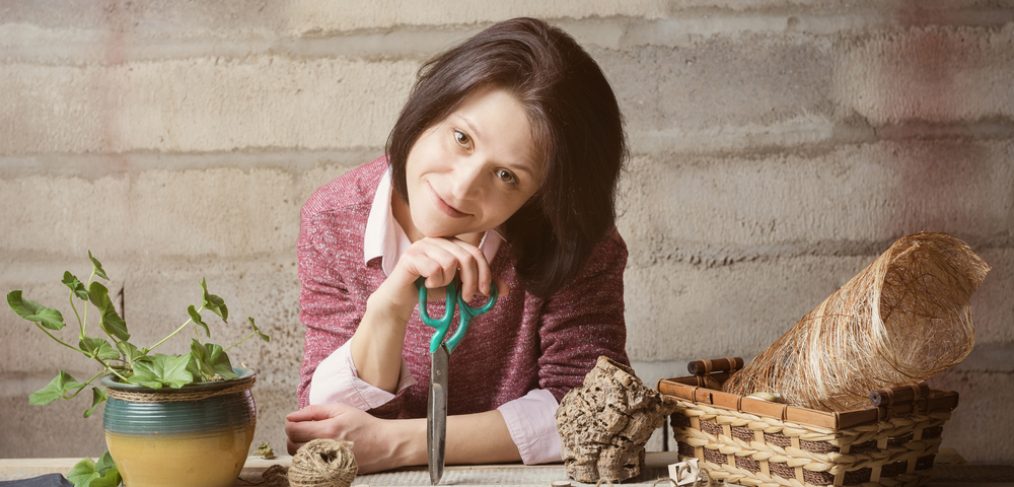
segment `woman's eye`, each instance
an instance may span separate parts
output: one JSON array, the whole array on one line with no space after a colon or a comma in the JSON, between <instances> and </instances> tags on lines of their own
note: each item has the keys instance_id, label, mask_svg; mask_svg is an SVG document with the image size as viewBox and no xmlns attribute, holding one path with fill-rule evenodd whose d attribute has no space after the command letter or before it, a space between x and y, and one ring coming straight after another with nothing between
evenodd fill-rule
<instances>
[{"instance_id":1,"label":"woman's eye","mask_svg":"<svg viewBox=\"0 0 1014 487\"><path fill-rule=\"evenodd\" d=\"M454 130L453 133L455 140L458 144L464 147L468 147L470 145L470 141L469 136L458 130Z\"/></svg>"},{"instance_id":2,"label":"woman's eye","mask_svg":"<svg viewBox=\"0 0 1014 487\"><path fill-rule=\"evenodd\" d=\"M518 181L515 175L509 171L505 169L498 169L496 172L497 177L502 181L508 184L513 185L517 185Z\"/></svg>"}]
</instances>

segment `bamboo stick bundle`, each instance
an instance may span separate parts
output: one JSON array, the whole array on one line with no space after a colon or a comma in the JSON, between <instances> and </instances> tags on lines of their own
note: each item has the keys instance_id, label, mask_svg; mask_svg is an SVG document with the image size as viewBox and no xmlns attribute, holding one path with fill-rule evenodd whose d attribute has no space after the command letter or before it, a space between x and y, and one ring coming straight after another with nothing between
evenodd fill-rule
<instances>
[{"instance_id":1,"label":"bamboo stick bundle","mask_svg":"<svg viewBox=\"0 0 1014 487\"><path fill-rule=\"evenodd\" d=\"M944 233L918 233L901 238L865 269L832 294L743 369L731 377L723 386L726 391L743 395L759 392L777 392L789 404L818 409L842 411L868 407L870 391L919 382L957 364L971 352L975 340L969 300L988 272L990 267L962 241Z\"/></svg>"}]
</instances>

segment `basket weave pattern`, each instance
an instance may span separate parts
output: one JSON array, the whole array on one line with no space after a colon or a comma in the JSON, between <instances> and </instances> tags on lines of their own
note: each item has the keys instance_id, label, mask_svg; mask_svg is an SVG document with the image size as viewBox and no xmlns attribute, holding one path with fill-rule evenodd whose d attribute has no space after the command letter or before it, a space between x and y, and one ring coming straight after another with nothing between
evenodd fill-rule
<instances>
[{"instance_id":1,"label":"basket weave pattern","mask_svg":"<svg viewBox=\"0 0 1014 487\"><path fill-rule=\"evenodd\" d=\"M670 421L680 457L696 458L710 479L748 486L771 487L788 486L795 487L842 486L885 487L916 486L928 478L939 446L944 425L958 401L958 393L932 390L924 384L872 391L869 408L839 412L816 410L769 401L761 396L744 396L722 391L722 384L744 363L740 357L690 362L692 376L660 380L658 390L676 403Z\"/></svg>"},{"instance_id":2,"label":"basket weave pattern","mask_svg":"<svg viewBox=\"0 0 1014 487\"><path fill-rule=\"evenodd\" d=\"M680 456L697 457L712 479L752 486L790 486L794 487L855 485L870 482L886 486L904 486L917 485L927 477L941 440L942 426L951 415L948 411L894 418L876 423L836 431L783 421L680 400L671 421Z\"/></svg>"}]
</instances>

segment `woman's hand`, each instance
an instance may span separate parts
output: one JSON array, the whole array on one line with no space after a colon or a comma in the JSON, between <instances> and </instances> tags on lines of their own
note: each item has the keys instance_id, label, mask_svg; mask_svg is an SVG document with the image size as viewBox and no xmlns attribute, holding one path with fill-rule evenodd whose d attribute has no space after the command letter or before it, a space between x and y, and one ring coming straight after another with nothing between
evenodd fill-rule
<instances>
[{"instance_id":1,"label":"woman's hand","mask_svg":"<svg viewBox=\"0 0 1014 487\"><path fill-rule=\"evenodd\" d=\"M287 449L290 454L295 454L299 447L313 439L326 438L352 441L359 472L363 474L407 466L426 465L428 457L426 438L426 418L399 419L391 420L380 419L353 407L336 403L309 406L289 414L286 418ZM522 458L511 437L502 414L497 409L480 413L447 416L446 464L475 464L517 462Z\"/></svg>"},{"instance_id":2,"label":"woman's hand","mask_svg":"<svg viewBox=\"0 0 1014 487\"><path fill-rule=\"evenodd\" d=\"M410 424L397 420L383 420L351 406L336 403L323 405L312 405L286 415L285 431L287 436L287 449L290 454L295 454L299 447L313 439L326 438L351 441L360 473L365 474L412 464L411 440L420 436L404 430Z\"/></svg>"},{"instance_id":3,"label":"woman's hand","mask_svg":"<svg viewBox=\"0 0 1014 487\"><path fill-rule=\"evenodd\" d=\"M481 251L475 246L459 239L424 238L417 241L403 253L391 275L368 297L365 314L350 341L350 352L362 380L379 388L393 393L398 383L407 323L418 301L418 291L414 282L424 276L427 288L439 288L448 285L457 274L462 279L464 296L470 297L479 292L489 294L491 275L490 267Z\"/></svg>"},{"instance_id":4,"label":"woman's hand","mask_svg":"<svg viewBox=\"0 0 1014 487\"><path fill-rule=\"evenodd\" d=\"M393 272L371 297L371 302L375 296L392 307L400 315L408 317L418 302L418 292L414 284L419 277L426 277L425 286L432 289L444 287L451 283L456 274L462 281L462 295L467 300L479 294L489 296L492 276L489 264L479 248L462 240L454 238L424 238L415 242L400 258Z\"/></svg>"}]
</instances>

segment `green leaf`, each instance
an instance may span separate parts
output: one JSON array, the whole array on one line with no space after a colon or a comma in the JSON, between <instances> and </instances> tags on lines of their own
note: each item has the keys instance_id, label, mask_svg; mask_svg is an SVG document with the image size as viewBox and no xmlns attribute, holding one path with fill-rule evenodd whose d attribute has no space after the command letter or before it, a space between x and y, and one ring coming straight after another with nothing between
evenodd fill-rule
<instances>
[{"instance_id":1,"label":"green leaf","mask_svg":"<svg viewBox=\"0 0 1014 487\"><path fill-rule=\"evenodd\" d=\"M86 458L78 462L67 475L68 480L73 483L75 487L90 487L93 480L97 479L101 477L96 468L94 461Z\"/></svg>"},{"instance_id":2,"label":"green leaf","mask_svg":"<svg viewBox=\"0 0 1014 487\"><path fill-rule=\"evenodd\" d=\"M88 291L79 279L68 271L65 271L62 282L79 298L87 301L89 298Z\"/></svg>"},{"instance_id":3,"label":"green leaf","mask_svg":"<svg viewBox=\"0 0 1014 487\"><path fill-rule=\"evenodd\" d=\"M133 384L153 389L161 389L163 386L162 382L159 380L156 373L150 370L152 366L148 359L151 357L147 357L134 363L133 374L127 378L127 382Z\"/></svg>"},{"instance_id":4,"label":"green leaf","mask_svg":"<svg viewBox=\"0 0 1014 487\"><path fill-rule=\"evenodd\" d=\"M105 451L103 455L99 459L96 465L97 471L101 474L106 472L112 469L118 469L110 454L108 451Z\"/></svg>"},{"instance_id":5,"label":"green leaf","mask_svg":"<svg viewBox=\"0 0 1014 487\"><path fill-rule=\"evenodd\" d=\"M96 306L101 312L100 327L108 334L122 341L128 340L130 336L125 323L118 313L109 297L107 288L98 282L93 282L89 289L89 298L92 304Z\"/></svg>"},{"instance_id":6,"label":"green leaf","mask_svg":"<svg viewBox=\"0 0 1014 487\"><path fill-rule=\"evenodd\" d=\"M10 307L13 311L26 320L37 323L46 328L52 330L60 330L65 327L65 323L61 313L57 310L49 308L23 298L21 290L13 290L7 296L7 300Z\"/></svg>"},{"instance_id":7,"label":"green leaf","mask_svg":"<svg viewBox=\"0 0 1014 487\"><path fill-rule=\"evenodd\" d=\"M140 350L135 346L128 342L117 342L117 347L121 353L125 360L132 363L146 356L146 352Z\"/></svg>"},{"instance_id":8,"label":"green leaf","mask_svg":"<svg viewBox=\"0 0 1014 487\"><path fill-rule=\"evenodd\" d=\"M197 311L193 305L190 305L187 310L190 317L193 322L197 325L204 329L207 337L211 336L209 327L203 320L201 316Z\"/></svg>"},{"instance_id":9,"label":"green leaf","mask_svg":"<svg viewBox=\"0 0 1014 487\"><path fill-rule=\"evenodd\" d=\"M93 265L93 270L96 275L108 281L109 279L106 273L101 264L92 254L89 249L88 254L89 258Z\"/></svg>"},{"instance_id":10,"label":"green leaf","mask_svg":"<svg viewBox=\"0 0 1014 487\"><path fill-rule=\"evenodd\" d=\"M219 316L226 322L228 318L228 310L226 304L222 298L216 295L209 293L207 289L206 280L202 277L201 285L203 293L203 306Z\"/></svg>"},{"instance_id":11,"label":"green leaf","mask_svg":"<svg viewBox=\"0 0 1014 487\"><path fill-rule=\"evenodd\" d=\"M271 338L266 334L262 332L256 324L252 317L248 317L248 322L253 331L257 334L260 339L265 342L270 342Z\"/></svg>"},{"instance_id":12,"label":"green leaf","mask_svg":"<svg viewBox=\"0 0 1014 487\"><path fill-rule=\"evenodd\" d=\"M128 382L155 389L160 389L166 386L173 388L178 388L194 382L193 374L188 370L188 364L191 359L191 353L180 355L171 355L159 354L145 357L134 363L134 374L128 378Z\"/></svg>"},{"instance_id":13,"label":"green leaf","mask_svg":"<svg viewBox=\"0 0 1014 487\"><path fill-rule=\"evenodd\" d=\"M112 360L120 357L120 353L106 340L102 338L90 337L85 336L79 343L79 348L87 354L91 358L97 357L103 360Z\"/></svg>"},{"instance_id":14,"label":"green leaf","mask_svg":"<svg viewBox=\"0 0 1014 487\"><path fill-rule=\"evenodd\" d=\"M199 376L205 381L209 381L217 379L232 379L237 377L234 371L229 358L224 349L219 345L210 343L206 344L202 344L196 340L192 340L191 351L191 371L197 370Z\"/></svg>"},{"instance_id":15,"label":"green leaf","mask_svg":"<svg viewBox=\"0 0 1014 487\"><path fill-rule=\"evenodd\" d=\"M99 478L92 480L88 487L116 487L120 485L122 481L118 471L115 467L99 474Z\"/></svg>"},{"instance_id":16,"label":"green leaf","mask_svg":"<svg viewBox=\"0 0 1014 487\"><path fill-rule=\"evenodd\" d=\"M29 399L29 403L33 405L45 405L62 398L66 394L76 389L81 387L81 384L74 379L71 375L61 369L57 376L52 379L46 386L41 389L30 394Z\"/></svg>"},{"instance_id":17,"label":"green leaf","mask_svg":"<svg viewBox=\"0 0 1014 487\"><path fill-rule=\"evenodd\" d=\"M67 478L77 487L115 487L120 484L121 480L119 473L107 451L99 460L97 464L90 459L83 459L74 466L71 471L67 474Z\"/></svg>"},{"instance_id":18,"label":"green leaf","mask_svg":"<svg viewBox=\"0 0 1014 487\"><path fill-rule=\"evenodd\" d=\"M92 387L93 395L91 407L89 407L84 413L84 417L90 417L98 406L103 403L109 398L106 393L103 389L96 387Z\"/></svg>"},{"instance_id":19,"label":"green leaf","mask_svg":"<svg viewBox=\"0 0 1014 487\"><path fill-rule=\"evenodd\" d=\"M205 367L205 362L204 357L207 353L202 344L195 339L192 339L191 347L190 360L188 364L188 370L195 378L195 382L205 381L208 376L213 373L210 369Z\"/></svg>"}]
</instances>

